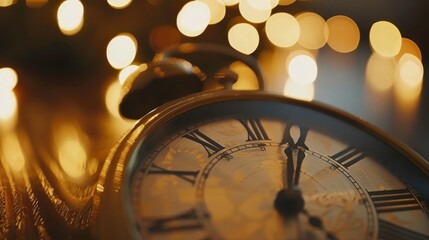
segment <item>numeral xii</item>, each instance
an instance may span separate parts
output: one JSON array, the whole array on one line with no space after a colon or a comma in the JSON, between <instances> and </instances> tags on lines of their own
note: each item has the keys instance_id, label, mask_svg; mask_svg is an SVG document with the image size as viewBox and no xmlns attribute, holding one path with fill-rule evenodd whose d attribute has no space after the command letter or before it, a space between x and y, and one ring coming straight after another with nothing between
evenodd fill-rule
<instances>
[{"instance_id":1,"label":"numeral xii","mask_svg":"<svg viewBox=\"0 0 429 240\"><path fill-rule=\"evenodd\" d=\"M248 118L241 118L243 119L238 119L242 125L243 125L246 130L248 137L247 141L266 140L270 140L260 120L260 119L255 118L251 118L247 119Z\"/></svg>"}]
</instances>

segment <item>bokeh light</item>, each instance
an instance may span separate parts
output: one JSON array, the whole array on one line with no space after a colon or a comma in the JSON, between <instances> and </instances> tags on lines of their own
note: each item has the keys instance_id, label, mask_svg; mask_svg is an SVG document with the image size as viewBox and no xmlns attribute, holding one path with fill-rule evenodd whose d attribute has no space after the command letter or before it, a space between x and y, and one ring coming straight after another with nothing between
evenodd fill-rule
<instances>
[{"instance_id":1,"label":"bokeh light","mask_svg":"<svg viewBox=\"0 0 429 240\"><path fill-rule=\"evenodd\" d=\"M15 0L0 0L0 7L7 7L12 5L17 1Z\"/></svg>"},{"instance_id":2,"label":"bokeh light","mask_svg":"<svg viewBox=\"0 0 429 240\"><path fill-rule=\"evenodd\" d=\"M285 47L283 48L289 47L297 43L300 36L300 27L298 22L295 17L287 13L276 13L271 16L266 22L266 26L265 28L268 39L275 45L279 47Z\"/></svg>"},{"instance_id":3,"label":"bokeh light","mask_svg":"<svg viewBox=\"0 0 429 240\"><path fill-rule=\"evenodd\" d=\"M118 35L112 39L109 43L107 47L106 53L108 61L111 66L116 69L120 69L125 67L132 63L136 55L137 49L137 42L134 36L128 33L124 33Z\"/></svg>"},{"instance_id":4,"label":"bokeh light","mask_svg":"<svg viewBox=\"0 0 429 240\"><path fill-rule=\"evenodd\" d=\"M337 15L330 18L326 21L329 31L328 41L327 42L330 47L334 50L341 53L348 53L356 50L359 44L360 38L360 33L358 25L350 18L346 16L341 15Z\"/></svg>"},{"instance_id":5,"label":"bokeh light","mask_svg":"<svg viewBox=\"0 0 429 240\"><path fill-rule=\"evenodd\" d=\"M423 86L422 81L414 82L411 85L409 82L405 81L400 77L398 77L395 82L394 86L394 90L395 96L399 101L398 102L398 107L399 105L401 111L406 112L405 116L401 116L404 117L410 117L417 112L414 111L418 104Z\"/></svg>"},{"instance_id":6,"label":"bokeh light","mask_svg":"<svg viewBox=\"0 0 429 240\"><path fill-rule=\"evenodd\" d=\"M78 0L64 0L59 7L57 13L57 17L58 25L62 33L66 35L73 35L79 32L83 26L84 16L84 7L82 3Z\"/></svg>"},{"instance_id":7,"label":"bokeh light","mask_svg":"<svg viewBox=\"0 0 429 240\"><path fill-rule=\"evenodd\" d=\"M316 80L318 72L318 68L316 62L309 54L291 54L292 56L290 60L287 64L287 69L291 80L299 84L308 84L312 83Z\"/></svg>"},{"instance_id":8,"label":"bokeh light","mask_svg":"<svg viewBox=\"0 0 429 240\"><path fill-rule=\"evenodd\" d=\"M219 1L220 0L197 0L206 3L210 10L211 17L209 23L210 24L214 24L218 23L225 17L226 13L226 8L224 3Z\"/></svg>"},{"instance_id":9,"label":"bokeh light","mask_svg":"<svg viewBox=\"0 0 429 240\"><path fill-rule=\"evenodd\" d=\"M233 62L230 66L231 70L238 74L238 77L237 82L231 87L235 90L257 90L259 89L259 85L257 77L253 70L250 68L245 64L239 61L235 61L237 62Z\"/></svg>"},{"instance_id":10,"label":"bokeh light","mask_svg":"<svg viewBox=\"0 0 429 240\"><path fill-rule=\"evenodd\" d=\"M296 81L292 81L288 79L285 84L283 94L286 96L297 99L308 101L310 101L314 99L315 91L314 84L305 84L305 85L297 83Z\"/></svg>"},{"instance_id":11,"label":"bokeh light","mask_svg":"<svg viewBox=\"0 0 429 240\"><path fill-rule=\"evenodd\" d=\"M59 162L61 167L67 175L73 178L77 178L82 176L85 173L87 164L87 154L84 145L79 138L78 132L73 126L69 125L65 125L57 127L56 131L56 140L58 147L58 156Z\"/></svg>"},{"instance_id":12,"label":"bokeh light","mask_svg":"<svg viewBox=\"0 0 429 240\"><path fill-rule=\"evenodd\" d=\"M421 62L422 58L422 55L420 49L416 43L410 39L406 38L402 38L402 42L400 51L399 52L396 56L399 58L401 58L404 54L408 53L413 55L419 59Z\"/></svg>"},{"instance_id":13,"label":"bokeh light","mask_svg":"<svg viewBox=\"0 0 429 240\"><path fill-rule=\"evenodd\" d=\"M401 34L398 28L393 24L387 21L380 21L375 23L371 27L369 37L371 46L373 50L380 55L386 57L392 57L398 54L401 48L402 40Z\"/></svg>"},{"instance_id":14,"label":"bokeh light","mask_svg":"<svg viewBox=\"0 0 429 240\"><path fill-rule=\"evenodd\" d=\"M122 9L130 5L132 1L133 0L107 0L108 4L112 7L116 9Z\"/></svg>"},{"instance_id":15,"label":"bokeh light","mask_svg":"<svg viewBox=\"0 0 429 240\"><path fill-rule=\"evenodd\" d=\"M228 40L230 45L235 49L245 54L250 54L254 52L257 48L259 44L259 36L258 32L255 27L250 24L246 23L239 23L233 26L232 26L228 32Z\"/></svg>"},{"instance_id":16,"label":"bokeh light","mask_svg":"<svg viewBox=\"0 0 429 240\"><path fill-rule=\"evenodd\" d=\"M119 105L119 101L121 93L121 85L119 81L113 81L108 87L105 96L105 104L108 111L112 116L119 118L121 118L118 107Z\"/></svg>"},{"instance_id":17,"label":"bokeh light","mask_svg":"<svg viewBox=\"0 0 429 240\"><path fill-rule=\"evenodd\" d=\"M396 64L393 58L387 58L380 55L376 53L373 53L368 60L365 73L367 82L371 88L377 91L382 92L391 89L394 83L396 67Z\"/></svg>"},{"instance_id":18,"label":"bokeh light","mask_svg":"<svg viewBox=\"0 0 429 240\"><path fill-rule=\"evenodd\" d=\"M12 118L15 114L17 110L17 100L14 92L12 91L4 91L0 92L0 120L8 120Z\"/></svg>"},{"instance_id":19,"label":"bokeh light","mask_svg":"<svg viewBox=\"0 0 429 240\"><path fill-rule=\"evenodd\" d=\"M311 12L306 12L298 15L296 18L300 26L300 37L298 41L300 45L308 49L319 49L323 47L326 43L329 35L328 27L325 20L319 15L315 13Z\"/></svg>"},{"instance_id":20,"label":"bokeh light","mask_svg":"<svg viewBox=\"0 0 429 240\"><path fill-rule=\"evenodd\" d=\"M400 58L399 63L399 75L401 80L408 85L413 86L417 86L422 84L424 71L423 65L421 61L415 56L411 54L407 53Z\"/></svg>"},{"instance_id":21,"label":"bokeh light","mask_svg":"<svg viewBox=\"0 0 429 240\"><path fill-rule=\"evenodd\" d=\"M279 5L279 0L271 0L271 8L273 9Z\"/></svg>"},{"instance_id":22,"label":"bokeh light","mask_svg":"<svg viewBox=\"0 0 429 240\"><path fill-rule=\"evenodd\" d=\"M271 14L272 6L271 0L241 0L239 3L239 10L242 16L248 21L254 23L260 23L264 22L269 18Z\"/></svg>"},{"instance_id":23,"label":"bokeh light","mask_svg":"<svg viewBox=\"0 0 429 240\"><path fill-rule=\"evenodd\" d=\"M237 4L241 1L239 0L217 0L223 3L227 6L232 6Z\"/></svg>"},{"instance_id":24,"label":"bokeh light","mask_svg":"<svg viewBox=\"0 0 429 240\"><path fill-rule=\"evenodd\" d=\"M3 92L12 91L16 85L18 81L18 77L16 72L14 69L7 67L3 67L5 68L0 68L0 95L2 91Z\"/></svg>"},{"instance_id":25,"label":"bokeh light","mask_svg":"<svg viewBox=\"0 0 429 240\"><path fill-rule=\"evenodd\" d=\"M282 6L284 6L289 5L295 2L297 0L279 0L279 3L278 4Z\"/></svg>"},{"instance_id":26,"label":"bokeh light","mask_svg":"<svg viewBox=\"0 0 429 240\"><path fill-rule=\"evenodd\" d=\"M4 156L4 158L7 162L10 167L14 172L18 172L22 170L24 168L25 164L25 160L19 140L15 132L13 131L2 136L2 141L0 141L2 144L2 148Z\"/></svg>"},{"instance_id":27,"label":"bokeh light","mask_svg":"<svg viewBox=\"0 0 429 240\"><path fill-rule=\"evenodd\" d=\"M139 66L137 65L130 65L124 68L119 72L118 79L121 85L123 85L123 84L126 80L129 75L139 68Z\"/></svg>"},{"instance_id":28,"label":"bokeh light","mask_svg":"<svg viewBox=\"0 0 429 240\"><path fill-rule=\"evenodd\" d=\"M193 1L186 3L178 13L176 23L179 30L183 35L190 37L194 37L198 36L203 33L209 24L211 19L211 15L209 6L205 2L199 1Z\"/></svg>"}]
</instances>

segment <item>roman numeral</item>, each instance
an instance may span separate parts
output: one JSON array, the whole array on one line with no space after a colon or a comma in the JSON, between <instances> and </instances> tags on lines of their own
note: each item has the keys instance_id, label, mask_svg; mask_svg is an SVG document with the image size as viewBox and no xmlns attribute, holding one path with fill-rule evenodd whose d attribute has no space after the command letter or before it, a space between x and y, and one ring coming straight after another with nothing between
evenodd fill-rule
<instances>
[{"instance_id":1,"label":"roman numeral","mask_svg":"<svg viewBox=\"0 0 429 240\"><path fill-rule=\"evenodd\" d=\"M395 189L394 190L368 191L368 193L378 213L396 212L401 211L417 210L421 209L419 203L411 192L407 189Z\"/></svg>"},{"instance_id":2,"label":"roman numeral","mask_svg":"<svg viewBox=\"0 0 429 240\"><path fill-rule=\"evenodd\" d=\"M347 148L331 156L330 157L340 164L346 168L347 168L361 160L366 157L366 154L362 153L358 150L357 150L352 147L347 147Z\"/></svg>"},{"instance_id":3,"label":"roman numeral","mask_svg":"<svg viewBox=\"0 0 429 240\"><path fill-rule=\"evenodd\" d=\"M148 228L149 232L154 233L166 233L176 231L187 231L199 229L203 229L203 224L199 220L195 209L191 209L191 210L184 212L174 216L163 218L158 219L151 221Z\"/></svg>"},{"instance_id":4,"label":"roman numeral","mask_svg":"<svg viewBox=\"0 0 429 240\"><path fill-rule=\"evenodd\" d=\"M238 119L242 125L243 125L246 130L248 134L248 138L247 141L266 140L270 140L260 120L261 119Z\"/></svg>"},{"instance_id":5,"label":"roman numeral","mask_svg":"<svg viewBox=\"0 0 429 240\"><path fill-rule=\"evenodd\" d=\"M174 175L186 181L187 181L193 185L195 184L196 178L199 172L200 171L186 171L168 170L164 168L158 166L154 164L153 163L148 171L148 174L157 174Z\"/></svg>"},{"instance_id":6,"label":"roman numeral","mask_svg":"<svg viewBox=\"0 0 429 240\"><path fill-rule=\"evenodd\" d=\"M387 239L408 240L425 240L429 239L429 236L407 229L403 227L386 221L381 219L379 219L379 239Z\"/></svg>"},{"instance_id":7,"label":"roman numeral","mask_svg":"<svg viewBox=\"0 0 429 240\"><path fill-rule=\"evenodd\" d=\"M208 153L208 157L210 157L223 149L224 149L224 147L215 141L199 131L198 129L195 129L182 136L183 137L191 140L202 145L207 152Z\"/></svg>"}]
</instances>

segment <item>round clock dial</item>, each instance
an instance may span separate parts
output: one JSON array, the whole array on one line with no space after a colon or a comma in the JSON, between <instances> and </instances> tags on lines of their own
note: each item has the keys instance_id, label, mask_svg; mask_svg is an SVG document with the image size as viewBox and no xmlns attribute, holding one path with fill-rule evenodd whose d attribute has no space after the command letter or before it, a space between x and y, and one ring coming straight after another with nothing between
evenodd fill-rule
<instances>
[{"instance_id":1,"label":"round clock dial","mask_svg":"<svg viewBox=\"0 0 429 240\"><path fill-rule=\"evenodd\" d=\"M350 116L317 104L298 101L258 92L231 92L226 91L201 94L161 109L142 119L117 148L108 162L115 163L116 171L109 171L117 185L111 188L107 173L102 192L116 190L106 195L117 195L124 227L132 237L164 239L178 238L189 239L347 239L353 238L370 239L400 237L404 239L425 239L429 237L429 227L428 213L425 205L429 197L427 170L427 163L411 151L389 139L366 124ZM109 204L100 207L101 216L108 216L103 211ZM117 164L124 167L118 172Z\"/></svg>"}]
</instances>

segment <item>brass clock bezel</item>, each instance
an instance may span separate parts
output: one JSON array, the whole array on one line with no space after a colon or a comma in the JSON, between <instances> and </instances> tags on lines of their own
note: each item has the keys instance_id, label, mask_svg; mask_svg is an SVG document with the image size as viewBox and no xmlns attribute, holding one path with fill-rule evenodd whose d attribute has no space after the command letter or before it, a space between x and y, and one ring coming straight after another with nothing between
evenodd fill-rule
<instances>
[{"instance_id":1,"label":"brass clock bezel","mask_svg":"<svg viewBox=\"0 0 429 240\"><path fill-rule=\"evenodd\" d=\"M107 239L116 239L120 238L133 239L138 239L138 233L133 229L132 214L132 210L129 203L131 176L132 171L136 164L132 161L135 151L139 144L152 134L152 132L165 124L170 120L186 112L199 107L214 103L235 100L255 100L279 102L287 103L320 112L331 116L356 127L380 140L400 152L416 166L427 176L429 176L429 163L417 153L407 146L391 136L360 118L325 104L313 101L310 102L296 99L288 98L282 95L258 91L243 91L224 90L220 91L210 91L199 93L182 98L159 107L146 115L138 121L132 129L126 133L116 146L112 149L103 166L94 199L93 216L93 233L96 238Z\"/></svg>"}]
</instances>

